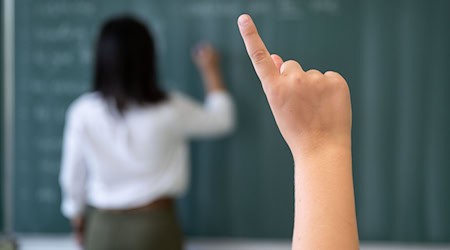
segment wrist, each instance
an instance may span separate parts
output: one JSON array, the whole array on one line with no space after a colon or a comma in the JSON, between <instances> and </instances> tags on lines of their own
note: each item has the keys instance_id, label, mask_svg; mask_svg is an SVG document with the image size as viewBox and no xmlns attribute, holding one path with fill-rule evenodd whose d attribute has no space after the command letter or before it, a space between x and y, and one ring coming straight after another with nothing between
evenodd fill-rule
<instances>
[{"instance_id":1,"label":"wrist","mask_svg":"<svg viewBox=\"0 0 450 250\"><path fill-rule=\"evenodd\" d=\"M337 157L351 157L351 136L343 136L330 139L322 138L318 138L314 139L304 140L300 143L296 145L290 146L291 150L294 160L295 164L301 163L310 159L320 159L328 156Z\"/></svg>"},{"instance_id":2,"label":"wrist","mask_svg":"<svg viewBox=\"0 0 450 250\"><path fill-rule=\"evenodd\" d=\"M216 82L218 83L210 83L206 85L206 90L208 93L217 92L221 92L226 91L226 89L222 83L220 82Z\"/></svg>"},{"instance_id":3,"label":"wrist","mask_svg":"<svg viewBox=\"0 0 450 250\"><path fill-rule=\"evenodd\" d=\"M200 73L204 76L219 75L220 75L220 71L219 67L215 66L207 65L209 66L204 66L199 68Z\"/></svg>"},{"instance_id":4,"label":"wrist","mask_svg":"<svg viewBox=\"0 0 450 250\"><path fill-rule=\"evenodd\" d=\"M223 91L226 89L225 88L221 74L219 70L210 70L208 71L202 72L202 76L206 91L208 92L219 91Z\"/></svg>"}]
</instances>

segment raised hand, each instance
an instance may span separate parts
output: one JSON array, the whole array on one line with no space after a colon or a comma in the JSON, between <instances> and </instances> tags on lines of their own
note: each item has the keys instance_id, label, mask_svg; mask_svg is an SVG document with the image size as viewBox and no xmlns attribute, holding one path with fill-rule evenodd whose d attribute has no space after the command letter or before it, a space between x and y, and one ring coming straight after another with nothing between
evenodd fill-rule
<instances>
[{"instance_id":1,"label":"raised hand","mask_svg":"<svg viewBox=\"0 0 450 250\"><path fill-rule=\"evenodd\" d=\"M192 58L202 76L204 85L207 92L222 91L226 90L224 86L220 68L220 61L219 54L210 43L201 43L194 48L192 52Z\"/></svg>"},{"instance_id":2,"label":"raised hand","mask_svg":"<svg viewBox=\"0 0 450 250\"><path fill-rule=\"evenodd\" d=\"M295 213L292 249L355 250L359 248L352 179L351 146L351 109L349 89L345 79L337 73L329 71L324 74L316 70L304 71L298 62L292 61L283 62L282 58L277 55L270 55L261 39L253 22L248 15L242 15L238 20L239 28L249 55L264 90L278 126L293 155L295 163Z\"/></svg>"},{"instance_id":3,"label":"raised hand","mask_svg":"<svg viewBox=\"0 0 450 250\"><path fill-rule=\"evenodd\" d=\"M192 54L193 61L194 61L199 69L200 70L214 70L219 67L219 57L218 53L211 44L207 43L200 43L193 49Z\"/></svg>"},{"instance_id":4,"label":"raised hand","mask_svg":"<svg viewBox=\"0 0 450 250\"><path fill-rule=\"evenodd\" d=\"M290 60L285 62L277 55L270 55L259 35L257 29L249 15L242 15L238 20L238 25L248 53L264 90L278 126L283 136L295 157L306 150L311 150L319 147L324 143L328 144L333 143L350 145L351 123L351 109L349 89L345 79L338 73L329 71L324 74L316 70L304 71L298 62Z\"/></svg>"}]
</instances>

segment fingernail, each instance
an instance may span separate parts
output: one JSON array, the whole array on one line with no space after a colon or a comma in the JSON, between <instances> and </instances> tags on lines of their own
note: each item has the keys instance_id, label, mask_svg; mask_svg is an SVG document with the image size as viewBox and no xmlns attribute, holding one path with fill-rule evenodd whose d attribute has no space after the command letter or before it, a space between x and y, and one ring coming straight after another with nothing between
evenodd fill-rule
<instances>
[{"instance_id":1,"label":"fingernail","mask_svg":"<svg viewBox=\"0 0 450 250\"><path fill-rule=\"evenodd\" d=\"M242 15L241 15L238 20L239 25L242 26L247 26L249 22L250 19L248 15L246 14Z\"/></svg>"}]
</instances>

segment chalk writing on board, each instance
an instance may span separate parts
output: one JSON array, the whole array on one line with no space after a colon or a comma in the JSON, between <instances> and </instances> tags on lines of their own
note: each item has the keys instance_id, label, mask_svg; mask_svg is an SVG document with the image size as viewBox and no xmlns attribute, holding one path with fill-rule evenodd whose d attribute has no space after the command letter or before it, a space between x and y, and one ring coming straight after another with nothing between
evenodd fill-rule
<instances>
[{"instance_id":1,"label":"chalk writing on board","mask_svg":"<svg viewBox=\"0 0 450 250\"><path fill-rule=\"evenodd\" d=\"M89 33L89 30L85 27L78 25L71 24L67 23L60 23L57 25L48 27L40 27L36 28L33 32L34 39L38 41L47 43L52 42L69 42L75 39L85 39Z\"/></svg>"},{"instance_id":2,"label":"chalk writing on board","mask_svg":"<svg viewBox=\"0 0 450 250\"><path fill-rule=\"evenodd\" d=\"M35 106L33 109L33 114L34 118L37 122L48 121L50 120L51 114L51 113L48 107L40 105L39 106Z\"/></svg>"},{"instance_id":3,"label":"chalk writing on board","mask_svg":"<svg viewBox=\"0 0 450 250\"><path fill-rule=\"evenodd\" d=\"M66 109L64 106L58 105L51 105L37 104L39 105L35 105L32 109L33 118L36 122L41 123L47 123L52 124L56 122L62 122L65 116Z\"/></svg>"},{"instance_id":4,"label":"chalk writing on board","mask_svg":"<svg viewBox=\"0 0 450 250\"><path fill-rule=\"evenodd\" d=\"M42 16L46 16L49 18L58 18L77 15L80 16L90 16L94 15L96 11L96 7L93 1L86 1L79 0L75 1L46 1L48 2L39 1L39 5L36 5L37 8L36 13Z\"/></svg>"},{"instance_id":5,"label":"chalk writing on board","mask_svg":"<svg viewBox=\"0 0 450 250\"><path fill-rule=\"evenodd\" d=\"M33 66L42 70L43 69L58 70L62 68L67 67L74 64L76 60L76 58L73 51L69 50L58 50L49 50L45 51L41 50L34 51L32 55L32 60Z\"/></svg>"},{"instance_id":6,"label":"chalk writing on board","mask_svg":"<svg viewBox=\"0 0 450 250\"><path fill-rule=\"evenodd\" d=\"M188 15L198 17L209 17L207 18L236 16L236 13L238 13L242 6L238 3L222 2L199 2L188 5L186 9L184 4L179 6L181 11L185 12Z\"/></svg>"},{"instance_id":7,"label":"chalk writing on board","mask_svg":"<svg viewBox=\"0 0 450 250\"><path fill-rule=\"evenodd\" d=\"M46 188L42 188L38 189L36 194L37 196L38 201L44 203L49 203L51 204L55 202L58 198L58 196L54 188L50 187L44 187Z\"/></svg>"},{"instance_id":8,"label":"chalk writing on board","mask_svg":"<svg viewBox=\"0 0 450 250\"><path fill-rule=\"evenodd\" d=\"M338 0L311 0L309 6L311 10L318 13L322 13L327 14L334 15L339 13L339 10L340 6Z\"/></svg>"},{"instance_id":9,"label":"chalk writing on board","mask_svg":"<svg viewBox=\"0 0 450 250\"><path fill-rule=\"evenodd\" d=\"M292 0L277 0L279 15L280 19L285 20L298 20L304 17L305 14L309 13L316 14L335 15L339 13L340 9L340 5L339 0L311 0L308 2L303 2Z\"/></svg>"},{"instance_id":10,"label":"chalk writing on board","mask_svg":"<svg viewBox=\"0 0 450 250\"><path fill-rule=\"evenodd\" d=\"M42 152L42 151L47 152L59 152L61 148L62 144L61 142L62 142L60 138L56 137L43 137L38 140L35 141L35 148Z\"/></svg>"},{"instance_id":11,"label":"chalk writing on board","mask_svg":"<svg viewBox=\"0 0 450 250\"><path fill-rule=\"evenodd\" d=\"M19 150L16 158L18 173L26 180L30 179L34 181L18 191L18 197L21 201L29 203L35 200L44 205L52 205L58 202L59 197L58 190L55 186L60 167L60 160L62 145L62 135L67 107L74 98L88 89L90 85L87 71L79 70L90 68L92 57L92 39L96 27L85 24L87 20L91 20L97 11L95 1L76 0L66 1L41 0L35 7L32 13L32 21L27 28L28 40L18 40L21 48L25 48L28 52L26 57L17 58L19 62L28 66L30 71L17 83L17 89L20 93L17 109L17 123L26 124L30 127L27 132L22 129L16 140ZM37 176L28 177L30 172Z\"/></svg>"},{"instance_id":12,"label":"chalk writing on board","mask_svg":"<svg viewBox=\"0 0 450 250\"><path fill-rule=\"evenodd\" d=\"M281 14L277 15L283 20L296 20L301 18L304 14L304 9L300 4L298 1L288 0L280 0L278 1L277 1L279 13Z\"/></svg>"},{"instance_id":13,"label":"chalk writing on board","mask_svg":"<svg viewBox=\"0 0 450 250\"><path fill-rule=\"evenodd\" d=\"M68 97L72 97L88 90L89 86L89 82L83 81L85 80L70 79L66 77L62 77L60 78L53 78L49 79L37 78L31 79L28 87L27 85L27 91L34 94L41 95L48 95L50 94L61 97L67 96Z\"/></svg>"},{"instance_id":14,"label":"chalk writing on board","mask_svg":"<svg viewBox=\"0 0 450 250\"><path fill-rule=\"evenodd\" d=\"M252 15L258 15L270 13L270 12L272 9L272 4L268 2L258 1L254 1L256 2L251 2L248 7L249 11Z\"/></svg>"},{"instance_id":15,"label":"chalk writing on board","mask_svg":"<svg viewBox=\"0 0 450 250\"><path fill-rule=\"evenodd\" d=\"M43 158L39 160L38 164L39 168L42 173L42 174L49 175L49 174L54 175L58 175L59 171L59 165L60 165L59 161L56 160L50 157L41 157Z\"/></svg>"},{"instance_id":16,"label":"chalk writing on board","mask_svg":"<svg viewBox=\"0 0 450 250\"><path fill-rule=\"evenodd\" d=\"M54 94L59 96L63 95L74 96L74 94L78 94L87 91L90 84L87 82L82 82L74 80L64 79L56 79L54 84L52 84L52 90Z\"/></svg>"},{"instance_id":17,"label":"chalk writing on board","mask_svg":"<svg viewBox=\"0 0 450 250\"><path fill-rule=\"evenodd\" d=\"M90 46L83 44L80 43L80 44L77 55L79 60L79 63L82 65L90 66L92 63L93 54L91 51Z\"/></svg>"}]
</instances>

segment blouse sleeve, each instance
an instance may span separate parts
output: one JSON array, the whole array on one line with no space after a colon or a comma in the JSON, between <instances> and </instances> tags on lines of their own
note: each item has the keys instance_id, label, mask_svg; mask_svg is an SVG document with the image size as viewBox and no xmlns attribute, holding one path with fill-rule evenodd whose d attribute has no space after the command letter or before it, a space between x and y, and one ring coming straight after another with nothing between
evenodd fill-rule
<instances>
[{"instance_id":1,"label":"blouse sleeve","mask_svg":"<svg viewBox=\"0 0 450 250\"><path fill-rule=\"evenodd\" d=\"M85 184L87 171L83 156L82 143L84 136L80 114L75 107L71 107L67 112L66 117L66 123L64 132L62 162L59 181L62 189L62 203L61 208L63 215L69 218L73 218L82 214L83 214L85 205Z\"/></svg>"},{"instance_id":2,"label":"blouse sleeve","mask_svg":"<svg viewBox=\"0 0 450 250\"><path fill-rule=\"evenodd\" d=\"M235 110L233 101L230 95L224 91L208 93L203 104L197 102L185 96L178 94L176 96L178 108L180 112L180 129L186 137L201 137L220 136L232 132L235 126Z\"/></svg>"}]
</instances>

